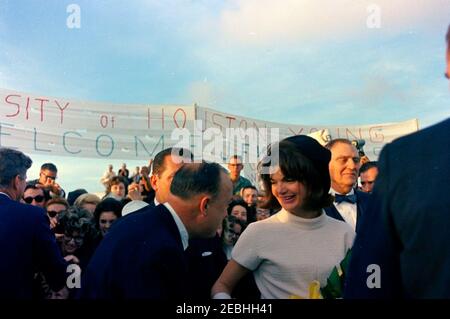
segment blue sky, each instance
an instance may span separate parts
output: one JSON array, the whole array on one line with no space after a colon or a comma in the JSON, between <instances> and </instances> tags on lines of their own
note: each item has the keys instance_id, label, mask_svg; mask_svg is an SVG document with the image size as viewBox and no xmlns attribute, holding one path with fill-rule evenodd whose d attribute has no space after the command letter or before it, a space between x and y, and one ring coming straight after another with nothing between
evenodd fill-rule
<instances>
[{"instance_id":1,"label":"blue sky","mask_svg":"<svg viewBox=\"0 0 450 319\"><path fill-rule=\"evenodd\" d=\"M400 121L417 117L422 128L450 116L448 81L444 81L445 32L450 21L450 2L446 0L381 0L377 1L353 0L203 0L115 1L66 1L58 0L36 1L0 1L0 87L39 94L84 100L118 103L128 103L201 105L223 111L270 121L310 125L319 124L365 124ZM68 191L78 185L93 191L102 190L97 181L108 163L103 160L94 165L83 165L78 159L51 158L60 168L61 183ZM71 29L66 26L67 6L73 2L81 8L81 29ZM380 28L367 28L370 4L375 4L380 11ZM38 166L47 159L34 155L35 164L28 175L36 175ZM87 176L80 179L78 170L84 170ZM144 164L130 161L129 166Z\"/></svg>"}]
</instances>

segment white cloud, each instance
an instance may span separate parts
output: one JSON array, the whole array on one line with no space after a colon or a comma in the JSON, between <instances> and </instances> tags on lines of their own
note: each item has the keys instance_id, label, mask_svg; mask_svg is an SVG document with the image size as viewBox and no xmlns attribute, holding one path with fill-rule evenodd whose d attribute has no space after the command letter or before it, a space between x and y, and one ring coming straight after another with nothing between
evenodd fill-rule
<instances>
[{"instance_id":1,"label":"white cloud","mask_svg":"<svg viewBox=\"0 0 450 319\"><path fill-rule=\"evenodd\" d=\"M220 20L222 33L230 40L244 43L263 44L278 42L307 39L334 39L348 37L368 31L366 22L369 15L367 8L374 3L380 8L381 16L381 31L387 30L391 34L406 29L413 28L417 22L440 23L447 21L450 11L450 5L448 0L377 0L373 1L363 0L319 0L315 1L307 0L233 0L231 7L223 12Z\"/></svg>"}]
</instances>

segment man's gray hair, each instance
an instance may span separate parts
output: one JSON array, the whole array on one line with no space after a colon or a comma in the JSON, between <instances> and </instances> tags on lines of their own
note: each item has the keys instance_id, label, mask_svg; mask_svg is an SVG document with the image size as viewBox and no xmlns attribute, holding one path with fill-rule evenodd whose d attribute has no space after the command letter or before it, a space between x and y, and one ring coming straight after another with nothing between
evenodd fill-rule
<instances>
[{"instance_id":1,"label":"man's gray hair","mask_svg":"<svg viewBox=\"0 0 450 319\"><path fill-rule=\"evenodd\" d=\"M0 147L0 187L5 188L9 187L12 180L18 175L25 180L26 171L32 166L32 161L30 157L19 151L12 149L8 148Z\"/></svg>"}]
</instances>

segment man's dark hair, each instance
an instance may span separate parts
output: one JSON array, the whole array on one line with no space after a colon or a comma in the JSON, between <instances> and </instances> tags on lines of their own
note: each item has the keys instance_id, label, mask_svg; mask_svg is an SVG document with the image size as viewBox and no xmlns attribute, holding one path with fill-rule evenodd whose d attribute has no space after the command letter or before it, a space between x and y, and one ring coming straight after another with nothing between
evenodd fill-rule
<instances>
[{"instance_id":1,"label":"man's dark hair","mask_svg":"<svg viewBox=\"0 0 450 319\"><path fill-rule=\"evenodd\" d=\"M327 143L325 146L328 150L331 150L335 145L340 143L345 144L352 146L354 146L350 140L343 138L336 138L338 139L334 139Z\"/></svg>"},{"instance_id":2,"label":"man's dark hair","mask_svg":"<svg viewBox=\"0 0 450 319\"><path fill-rule=\"evenodd\" d=\"M57 167L52 163L45 163L41 166L41 170L46 170L57 173Z\"/></svg>"},{"instance_id":3,"label":"man's dark hair","mask_svg":"<svg viewBox=\"0 0 450 319\"><path fill-rule=\"evenodd\" d=\"M13 149L1 147L0 150L0 187L4 188L8 188L12 180L18 175L23 179L25 179L26 171L30 168L32 164L32 160L27 156L21 152Z\"/></svg>"},{"instance_id":4,"label":"man's dark hair","mask_svg":"<svg viewBox=\"0 0 450 319\"><path fill-rule=\"evenodd\" d=\"M184 148L175 148L171 147L161 151L157 154L156 155L153 161L152 168L152 174L155 175L160 175L165 169L165 162L164 162L166 157L172 155L176 155L183 158L185 162L193 162L193 154L188 150Z\"/></svg>"},{"instance_id":5,"label":"man's dark hair","mask_svg":"<svg viewBox=\"0 0 450 319\"><path fill-rule=\"evenodd\" d=\"M28 189L34 189L41 190L44 196L45 196L45 194L44 189L40 188L36 186L38 184L36 183L32 181L33 182L27 182L24 190L24 194Z\"/></svg>"},{"instance_id":6,"label":"man's dark hair","mask_svg":"<svg viewBox=\"0 0 450 319\"><path fill-rule=\"evenodd\" d=\"M375 161L369 161L371 162L367 162L362 165L359 171L359 173L360 175L365 172L372 168L377 168L377 162Z\"/></svg>"},{"instance_id":7,"label":"man's dark hair","mask_svg":"<svg viewBox=\"0 0 450 319\"><path fill-rule=\"evenodd\" d=\"M212 195L214 200L219 195L221 182L221 172L227 174L226 170L216 163L211 163L203 162L201 163L185 164L175 173L170 189L171 193L178 197L187 200L198 194L205 193Z\"/></svg>"},{"instance_id":8,"label":"man's dark hair","mask_svg":"<svg viewBox=\"0 0 450 319\"><path fill-rule=\"evenodd\" d=\"M256 187L254 185L250 185L248 186L244 186L242 189L242 193L247 189L252 189L258 191Z\"/></svg>"}]
</instances>

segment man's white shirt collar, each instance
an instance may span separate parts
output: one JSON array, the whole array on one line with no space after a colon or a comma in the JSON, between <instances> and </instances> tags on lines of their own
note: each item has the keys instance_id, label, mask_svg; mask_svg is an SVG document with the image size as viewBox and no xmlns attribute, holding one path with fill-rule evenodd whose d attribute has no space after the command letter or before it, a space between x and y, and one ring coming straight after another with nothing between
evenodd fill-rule
<instances>
[{"instance_id":1,"label":"man's white shirt collar","mask_svg":"<svg viewBox=\"0 0 450 319\"><path fill-rule=\"evenodd\" d=\"M351 188L350 192L346 193L347 194L342 194L336 191L332 188L330 188L330 194L334 196L337 194L342 195L352 195L354 194L354 190L355 189Z\"/></svg>"},{"instance_id":2,"label":"man's white shirt collar","mask_svg":"<svg viewBox=\"0 0 450 319\"><path fill-rule=\"evenodd\" d=\"M168 202L167 202L163 204L169 211L172 215L174 219L180 234L182 242L183 248L185 250L186 250L188 246L189 236L186 228L174 209L173 208Z\"/></svg>"}]
</instances>

